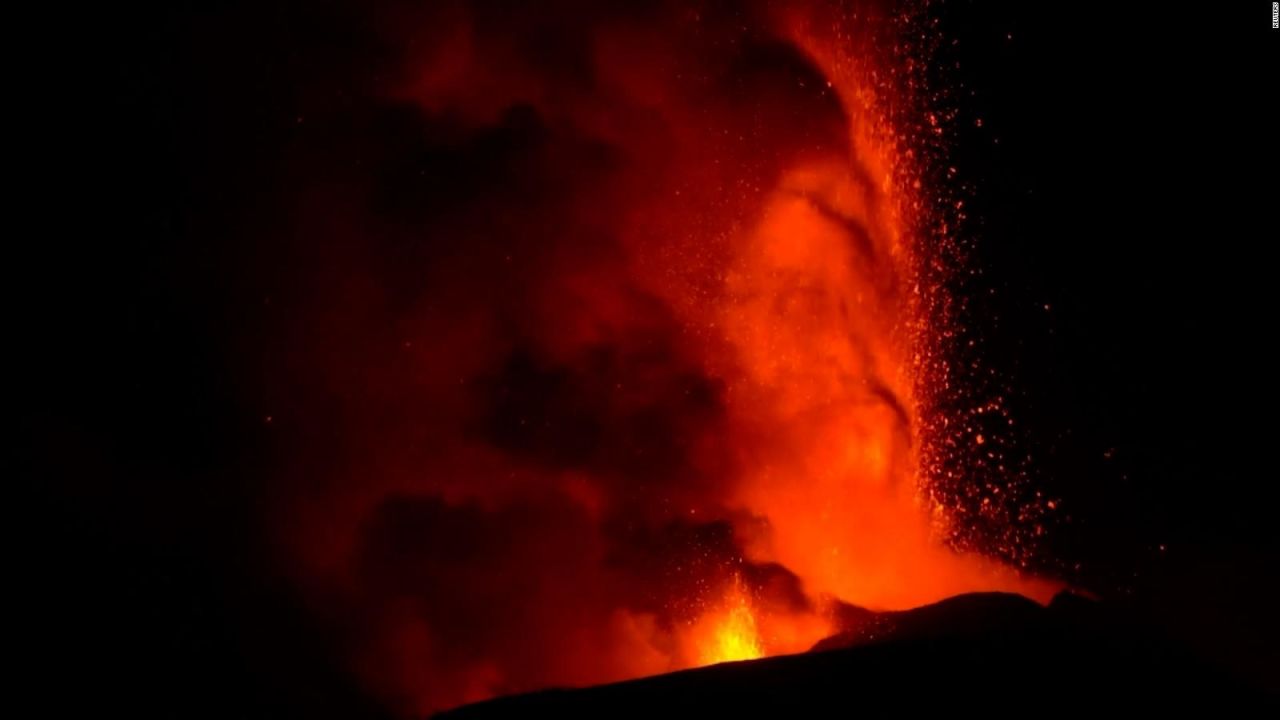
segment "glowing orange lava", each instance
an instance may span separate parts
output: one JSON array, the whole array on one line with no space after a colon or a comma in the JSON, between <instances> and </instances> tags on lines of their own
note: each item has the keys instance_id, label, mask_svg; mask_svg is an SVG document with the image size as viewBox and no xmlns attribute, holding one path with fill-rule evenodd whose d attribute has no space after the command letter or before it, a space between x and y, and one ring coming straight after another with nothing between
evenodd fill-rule
<instances>
[{"instance_id":1,"label":"glowing orange lava","mask_svg":"<svg viewBox=\"0 0 1280 720\"><path fill-rule=\"evenodd\" d=\"M925 420L930 395L946 375L931 363L939 331L925 320L926 301L918 269L923 248L915 236L923 221L915 166L888 114L883 111L871 67L845 41L801 18L791 18L793 38L826 75L848 118L847 153L806 153L783 172L758 209L729 244L734 249L713 309L713 321L729 348L722 366L744 469L733 500L764 524L739 524L748 560L782 565L799 577L813 602L807 607L750 612L747 604L730 601L731 611L720 615L725 634L703 639L702 663L725 659L727 646L771 654L801 650L830 633L830 604L840 602L876 609L908 609L964 592L1004 589L1047 602L1056 585L1027 577L983 555L958 553L940 540L940 526L948 522L947 507L927 505L921 490L931 483L921 470L934 443ZM802 628L789 651L771 643L734 645L748 627L785 623Z\"/></svg>"},{"instance_id":2,"label":"glowing orange lava","mask_svg":"<svg viewBox=\"0 0 1280 720\"><path fill-rule=\"evenodd\" d=\"M722 606L709 613L695 624L694 634L697 639L697 664L704 665L760 658L766 653L762 643L750 599L739 578L735 577L730 591L725 598Z\"/></svg>"},{"instance_id":3,"label":"glowing orange lava","mask_svg":"<svg viewBox=\"0 0 1280 720\"><path fill-rule=\"evenodd\" d=\"M1046 602L1055 588L997 560L948 544L954 499L937 490L942 465L964 471L966 451L995 458L1002 440L990 431L957 445L964 419L943 414L935 397L953 381L938 307L946 290L936 279L945 214L929 183L909 83L889 47L921 29L880 3L786 2L678 3L618 14L611 3L570 2L560 15L540 6L497 12L487 4L430 3L422 37L402 38L412 57L389 124L407 148L368 184L406 186L372 203L360 230L392 237L374 258L339 258L341 283L325 283L315 292L329 309L312 328L319 357L348 351L318 381L317 418L337 417L344 445L336 458L297 463L298 492L281 514L295 531L304 581L345 622L359 669L375 693L408 715L543 687L600 683L714 663L805 651L840 628L841 609L903 610L969 591L1010 590ZM361 260L394 289L348 280ZM344 208L325 193L317 206Z\"/></svg>"}]
</instances>

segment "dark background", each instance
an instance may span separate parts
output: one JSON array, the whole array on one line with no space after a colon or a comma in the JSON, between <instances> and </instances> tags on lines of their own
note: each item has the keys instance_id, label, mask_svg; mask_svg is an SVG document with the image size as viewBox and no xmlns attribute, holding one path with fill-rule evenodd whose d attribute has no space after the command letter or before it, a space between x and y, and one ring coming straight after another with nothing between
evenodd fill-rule
<instances>
[{"instance_id":1,"label":"dark background","mask_svg":"<svg viewBox=\"0 0 1280 720\"><path fill-rule=\"evenodd\" d=\"M261 349L278 319L263 309L267 288L287 288L289 273L279 239L293 211L281 168L288 157L340 128L324 127L382 60L365 12L337 3L268 2L120 9L50 20L49 77L35 82L32 186L39 222L20 234L15 308L25 364L15 378L30 474L48 509L22 548L45 621L35 624L36 668L64 689L52 701L84 700L99 708L191 717L376 716L380 709L354 682L264 554L256 507L276 453L257 403ZM1070 580L1158 625L1210 658L1260 681L1275 674L1276 490L1272 356L1277 126L1274 107L1279 33L1270 33L1267 3L1233 14L1148 5L1119 15L1113 7L949 2L935 7L947 39L937 64L973 94L959 93L953 160L967 186L981 278L971 291L989 362L1015 387L1013 411L1035 444L1037 484L1063 501L1065 520L1048 542L1050 563Z\"/></svg>"}]
</instances>

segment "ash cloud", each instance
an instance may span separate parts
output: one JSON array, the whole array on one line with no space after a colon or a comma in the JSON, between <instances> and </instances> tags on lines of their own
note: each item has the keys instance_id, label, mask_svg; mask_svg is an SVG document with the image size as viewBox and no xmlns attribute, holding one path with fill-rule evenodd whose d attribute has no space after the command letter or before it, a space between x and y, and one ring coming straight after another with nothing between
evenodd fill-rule
<instances>
[{"instance_id":1,"label":"ash cloud","mask_svg":"<svg viewBox=\"0 0 1280 720\"><path fill-rule=\"evenodd\" d=\"M980 558L959 558L935 541L915 499L912 382L898 331L907 320L900 282L909 271L909 238L889 203L895 159L855 62L822 47L863 48L827 24L843 17L795 5L688 3L627 8L572 2L533 9L478 2L379 7L355 24L368 34L346 76L284 160L290 236L278 264L261 399L277 445L267 519L291 578L335 637L334 648L372 691L402 715L419 714L509 692L617 680L729 659L723 652L798 652L831 632L840 601L900 608L972 589L1023 588Z\"/></svg>"},{"instance_id":2,"label":"ash cloud","mask_svg":"<svg viewBox=\"0 0 1280 720\"><path fill-rule=\"evenodd\" d=\"M274 519L297 581L339 629L340 645L369 685L402 713L417 713L502 693L556 684L597 682L670 669L681 651L672 629L694 616L719 582L736 572L769 602L800 609L809 603L798 578L780 565L745 560L738 533L758 520L728 504L742 458L733 445L713 323L706 309L729 260L714 238L742 222L795 156L844 148L847 119L820 73L799 50L769 30L757 8L701 4L607 9L597 2L528 7L478 2L380 6L367 23L374 71L356 83L356 98L312 122L324 127L289 160L295 207L290 282L276 300L289 308L268 358L266 402L278 419L282 469Z\"/></svg>"}]
</instances>

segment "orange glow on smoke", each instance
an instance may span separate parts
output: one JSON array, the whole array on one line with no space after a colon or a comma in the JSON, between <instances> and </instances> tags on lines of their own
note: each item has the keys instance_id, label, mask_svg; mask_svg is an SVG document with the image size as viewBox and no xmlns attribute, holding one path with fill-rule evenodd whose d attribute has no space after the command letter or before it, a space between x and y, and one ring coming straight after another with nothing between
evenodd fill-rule
<instances>
[{"instance_id":1,"label":"orange glow on smoke","mask_svg":"<svg viewBox=\"0 0 1280 720\"><path fill-rule=\"evenodd\" d=\"M858 185L846 167L834 161L792 169L767 199L758 224L745 234L728 278L723 328L744 373L732 406L752 437L750 470L739 487L738 500L758 516L767 517L771 532L747 546L751 559L778 562L799 575L810 590L866 607L899 609L920 605L962 592L1000 587L1045 599L1044 589L1018 580L1012 573L978 556L961 556L939 543L919 498L919 412L909 352L917 338L902 334L910 327L912 304L900 289L910 267L909 249L898 245L906 232L894 215L873 205L892 201L887 189ZM866 146L859 156L872 157L884 148Z\"/></svg>"},{"instance_id":2,"label":"orange glow on smoke","mask_svg":"<svg viewBox=\"0 0 1280 720\"><path fill-rule=\"evenodd\" d=\"M587 3L565 32L576 42L563 53L590 65L581 77L529 50L539 30L449 5L406 45L429 48L396 96L488 159L497 198L442 209L438 243L456 242L413 277L430 290L394 328L415 340L403 358L368 360L362 375L332 371L330 399L377 429L365 444L346 448L344 478L322 493L305 465L306 507L289 507L306 584L351 623L351 651L373 690L410 716L501 694L552 686L592 684L720 662L804 651L839 628L840 605L903 610L969 591L1006 590L1046 601L1055 587L979 554L958 552L943 541L952 517L946 499L929 491L941 443L932 395L947 381L938 328L928 311L941 289L924 280L933 202L921 185L923 155L893 110L910 91L868 35L903 31L873 7L854 14L800 1L780 12L773 2L713 23L714 8L612 18L601 3ZM347 323L364 331L384 318L335 301L339 308L316 333L327 342ZM405 382L376 384L407 365ZM551 22L538 10L527 22Z\"/></svg>"}]
</instances>

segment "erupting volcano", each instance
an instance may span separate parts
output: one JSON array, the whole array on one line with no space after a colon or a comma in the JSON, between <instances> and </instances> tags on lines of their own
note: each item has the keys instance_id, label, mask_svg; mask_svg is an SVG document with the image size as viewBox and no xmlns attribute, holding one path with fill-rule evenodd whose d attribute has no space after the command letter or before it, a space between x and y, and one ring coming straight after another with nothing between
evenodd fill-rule
<instances>
[{"instance_id":1,"label":"erupting volcano","mask_svg":"<svg viewBox=\"0 0 1280 720\"><path fill-rule=\"evenodd\" d=\"M454 2L379 18L387 63L376 75L378 110L349 118L370 140L298 164L298 258L313 268L291 296L310 310L272 357L268 399L274 430L308 450L285 457L275 511L293 574L371 689L408 715L542 687L590 684L803 650L857 622L855 608L903 610L969 591L1004 590L1046 602L1056 587L1016 569L1018 528L1006 530L999 560L979 553L981 540L957 544L956 507L966 485L977 483L971 461L1014 479L1001 454L1008 444L973 417L1004 417L1000 401L965 387L953 372L955 334L946 288L956 255L945 226L959 210L936 187L936 127L918 78L924 60L918 18L868 3L664 3L619 11L588 1L519 6ZM323 258L307 253L312 236L325 239Z\"/></svg>"}]
</instances>

